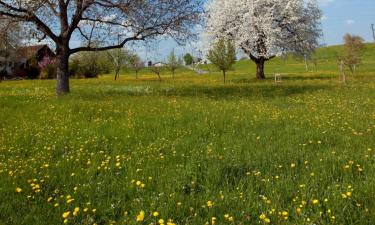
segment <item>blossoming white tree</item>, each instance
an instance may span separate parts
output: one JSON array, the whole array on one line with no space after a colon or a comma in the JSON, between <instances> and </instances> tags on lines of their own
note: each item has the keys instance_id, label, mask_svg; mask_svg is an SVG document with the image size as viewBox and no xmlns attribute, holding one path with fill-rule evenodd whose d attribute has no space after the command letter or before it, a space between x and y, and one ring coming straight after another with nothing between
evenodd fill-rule
<instances>
[{"instance_id":1,"label":"blossoming white tree","mask_svg":"<svg viewBox=\"0 0 375 225\"><path fill-rule=\"evenodd\" d=\"M257 71L256 75L258 79L265 79L264 68L265 62L276 56L287 53L308 54L314 50L318 45L318 40L321 34L320 25L321 12L315 0L215 0L210 0L207 5L206 26L206 36L212 40L216 40L222 38L228 38L234 41L236 47L243 50L257 66Z\"/></svg>"}]
</instances>

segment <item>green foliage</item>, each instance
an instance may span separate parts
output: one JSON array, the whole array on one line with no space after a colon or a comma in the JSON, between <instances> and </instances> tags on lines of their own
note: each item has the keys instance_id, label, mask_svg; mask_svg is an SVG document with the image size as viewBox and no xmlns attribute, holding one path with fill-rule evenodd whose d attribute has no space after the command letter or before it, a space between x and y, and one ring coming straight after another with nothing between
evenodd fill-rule
<instances>
[{"instance_id":1,"label":"green foliage","mask_svg":"<svg viewBox=\"0 0 375 225\"><path fill-rule=\"evenodd\" d=\"M106 74L110 73L113 67L105 52L81 52L76 54L71 57L69 67L71 76L79 78L92 78L100 76L98 75Z\"/></svg>"},{"instance_id":2,"label":"green foliage","mask_svg":"<svg viewBox=\"0 0 375 225\"><path fill-rule=\"evenodd\" d=\"M193 64L193 57L190 53L186 53L188 54L185 54L183 58L184 58L184 61L187 66L189 66Z\"/></svg>"},{"instance_id":3,"label":"green foliage","mask_svg":"<svg viewBox=\"0 0 375 225\"><path fill-rule=\"evenodd\" d=\"M225 83L226 72L230 69L231 69L236 60L236 53L235 48L232 42L228 40L221 39L216 43L215 43L209 51L207 57L211 62L213 64L220 70L223 72L224 80Z\"/></svg>"}]
</instances>

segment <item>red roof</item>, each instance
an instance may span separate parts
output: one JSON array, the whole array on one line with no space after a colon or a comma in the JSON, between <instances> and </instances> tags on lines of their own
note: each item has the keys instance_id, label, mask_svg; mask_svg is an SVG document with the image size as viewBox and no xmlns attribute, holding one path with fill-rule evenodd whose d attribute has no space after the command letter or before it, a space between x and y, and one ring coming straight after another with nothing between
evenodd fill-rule
<instances>
[{"instance_id":1,"label":"red roof","mask_svg":"<svg viewBox=\"0 0 375 225\"><path fill-rule=\"evenodd\" d=\"M47 47L48 49L48 46L46 45L36 45L34 46L29 46L19 47L16 51L16 57L19 59L30 59L36 56L37 56L38 52L44 48Z\"/></svg>"}]
</instances>

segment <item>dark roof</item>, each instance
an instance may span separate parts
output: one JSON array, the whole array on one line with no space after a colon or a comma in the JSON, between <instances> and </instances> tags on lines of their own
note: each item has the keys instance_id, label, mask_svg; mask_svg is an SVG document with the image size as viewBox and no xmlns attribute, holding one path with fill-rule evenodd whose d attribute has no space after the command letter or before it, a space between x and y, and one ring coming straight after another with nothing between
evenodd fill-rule
<instances>
[{"instance_id":1,"label":"dark roof","mask_svg":"<svg viewBox=\"0 0 375 225\"><path fill-rule=\"evenodd\" d=\"M48 48L48 45L37 45L33 46L28 46L20 47L16 50L16 54L17 58L21 59L21 58L25 59L29 59L36 56L38 52L42 49L46 47Z\"/></svg>"}]
</instances>

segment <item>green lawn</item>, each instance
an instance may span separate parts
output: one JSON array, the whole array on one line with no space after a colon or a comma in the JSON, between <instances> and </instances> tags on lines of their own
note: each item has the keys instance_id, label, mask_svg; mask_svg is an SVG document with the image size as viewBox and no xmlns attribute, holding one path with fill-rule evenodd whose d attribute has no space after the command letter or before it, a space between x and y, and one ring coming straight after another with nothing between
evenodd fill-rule
<instances>
[{"instance_id":1,"label":"green lawn","mask_svg":"<svg viewBox=\"0 0 375 225\"><path fill-rule=\"evenodd\" d=\"M125 73L115 82L110 75L91 80L71 80L72 94L58 99L54 93L54 81L9 81L0 83L0 224L46 224L97 224L160 224L168 224L192 225L217 224L344 224L375 225L375 61L372 47L368 45L367 57L355 76L350 76L348 85L340 84L334 53L339 47L328 48L318 51L326 51L327 58L318 63L318 72L305 72L303 61L292 59L276 59L265 65L269 80L256 82L253 63L241 61L229 75L229 82L224 85L220 73L210 67L211 74L199 76L187 70L180 70L175 80L165 72L161 83L146 69L136 81L133 74ZM273 73L284 73L283 83L275 84L271 78Z\"/></svg>"}]
</instances>

